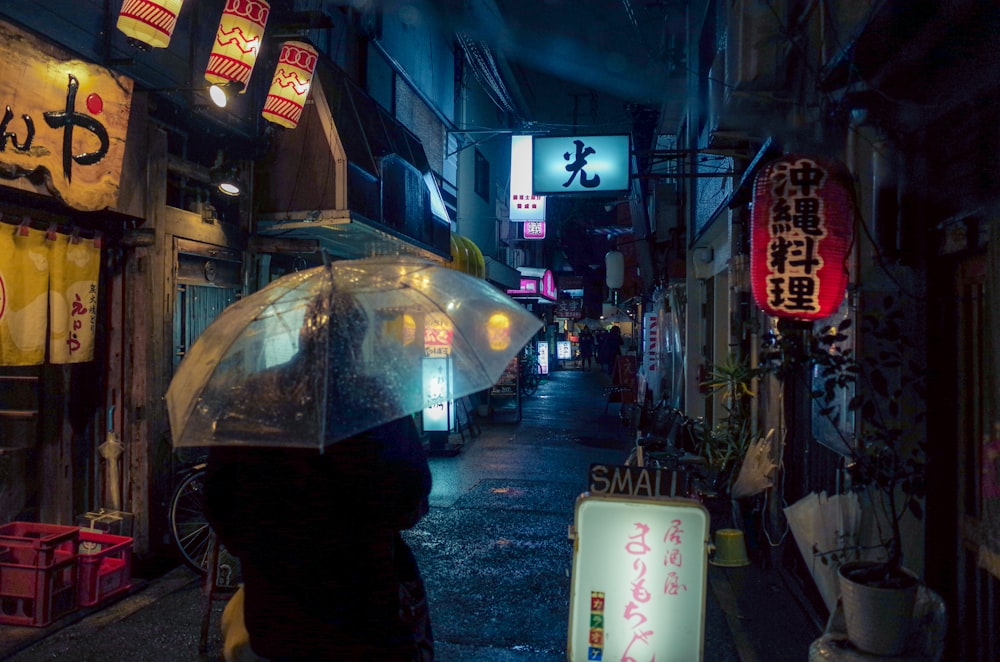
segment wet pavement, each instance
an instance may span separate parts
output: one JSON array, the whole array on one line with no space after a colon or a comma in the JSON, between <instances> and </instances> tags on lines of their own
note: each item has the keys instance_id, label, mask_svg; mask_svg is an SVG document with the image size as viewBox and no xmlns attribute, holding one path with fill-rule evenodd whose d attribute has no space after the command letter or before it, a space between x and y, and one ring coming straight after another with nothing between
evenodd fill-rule
<instances>
[{"instance_id":1,"label":"wet pavement","mask_svg":"<svg viewBox=\"0 0 1000 662\"><path fill-rule=\"evenodd\" d=\"M419 561L429 595L438 662L553 662L565 660L573 545L568 536L577 497L586 489L590 463L621 464L628 453L627 432L617 419L619 404L606 402L607 377L595 371L558 370L542 383L535 395L524 398L520 423L492 421L489 417L470 417L479 429L451 435L448 452L430 458L434 481L430 513L406 535ZM218 620L224 602L213 601L205 655L198 653L202 619L207 604L197 575L181 566L162 576L138 580L129 596L100 608L79 611L43 629L0 626L0 659L21 662L48 660L111 662L118 660L221 660ZM820 634L816 618L777 569L756 562L744 568L710 567L706 600L704 659L710 662L777 662L807 659L809 643ZM713 520L712 530L726 523Z\"/></svg>"}]
</instances>

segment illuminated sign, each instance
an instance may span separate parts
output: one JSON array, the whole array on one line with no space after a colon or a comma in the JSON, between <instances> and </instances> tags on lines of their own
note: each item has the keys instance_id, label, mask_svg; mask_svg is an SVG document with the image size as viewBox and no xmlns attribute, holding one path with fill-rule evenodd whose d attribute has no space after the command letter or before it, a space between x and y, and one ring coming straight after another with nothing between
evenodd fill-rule
<instances>
[{"instance_id":1,"label":"illuminated sign","mask_svg":"<svg viewBox=\"0 0 1000 662\"><path fill-rule=\"evenodd\" d=\"M13 180L19 188L37 192L44 186L46 191L69 206L82 211L95 211L116 206L131 102L132 80L101 67L70 58L68 54L55 54L52 46L6 24L0 22L0 107L7 108L0 121L0 178Z\"/></svg>"},{"instance_id":2,"label":"illuminated sign","mask_svg":"<svg viewBox=\"0 0 1000 662\"><path fill-rule=\"evenodd\" d=\"M543 298L555 302L557 298L557 291L554 276L550 270L537 268L522 267L519 271L522 275L520 281L519 288L506 290L507 294L513 296L530 296Z\"/></svg>"},{"instance_id":3,"label":"illuminated sign","mask_svg":"<svg viewBox=\"0 0 1000 662\"><path fill-rule=\"evenodd\" d=\"M575 544L572 570L567 658L572 662L592 660L672 660L695 661L703 659L705 621L709 519L707 510L694 500L604 496L586 493L577 500L574 527Z\"/></svg>"},{"instance_id":4,"label":"illuminated sign","mask_svg":"<svg viewBox=\"0 0 1000 662\"><path fill-rule=\"evenodd\" d=\"M547 342L543 341L539 341L536 345L536 350L539 367L539 374L544 375L549 375L549 347Z\"/></svg>"},{"instance_id":5,"label":"illuminated sign","mask_svg":"<svg viewBox=\"0 0 1000 662\"><path fill-rule=\"evenodd\" d=\"M549 137L534 137L532 141L532 192L537 195L549 195L571 193L615 193L628 191L630 182L630 135Z\"/></svg>"},{"instance_id":6,"label":"illuminated sign","mask_svg":"<svg viewBox=\"0 0 1000 662\"><path fill-rule=\"evenodd\" d=\"M545 221L525 221L522 226L524 239L544 239L546 235L546 225Z\"/></svg>"},{"instance_id":7,"label":"illuminated sign","mask_svg":"<svg viewBox=\"0 0 1000 662\"><path fill-rule=\"evenodd\" d=\"M511 158L509 216L510 220L516 222L545 220L545 197L532 193L532 136L511 136Z\"/></svg>"},{"instance_id":8,"label":"illuminated sign","mask_svg":"<svg viewBox=\"0 0 1000 662\"><path fill-rule=\"evenodd\" d=\"M454 408L451 401L451 386L453 379L453 370L452 361L447 358L424 358L422 367L424 403L432 403L423 410L423 430L428 431L441 431L446 432L452 429L454 425Z\"/></svg>"},{"instance_id":9,"label":"illuminated sign","mask_svg":"<svg viewBox=\"0 0 1000 662\"><path fill-rule=\"evenodd\" d=\"M571 341L557 341L557 359L562 360L567 360L572 359Z\"/></svg>"},{"instance_id":10,"label":"illuminated sign","mask_svg":"<svg viewBox=\"0 0 1000 662\"><path fill-rule=\"evenodd\" d=\"M852 228L855 216L852 177L841 163L804 156L788 155L769 163L755 178L751 222L751 245L750 272L753 297L758 306L769 315L806 321L827 318L838 309L845 295L848 279L847 263L852 243Z\"/></svg>"}]
</instances>

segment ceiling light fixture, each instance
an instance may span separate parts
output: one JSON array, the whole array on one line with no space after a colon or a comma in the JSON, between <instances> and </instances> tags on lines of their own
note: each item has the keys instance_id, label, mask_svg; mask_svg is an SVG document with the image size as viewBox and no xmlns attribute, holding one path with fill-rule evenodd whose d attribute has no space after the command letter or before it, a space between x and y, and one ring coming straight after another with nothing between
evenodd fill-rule
<instances>
[{"instance_id":1,"label":"ceiling light fixture","mask_svg":"<svg viewBox=\"0 0 1000 662\"><path fill-rule=\"evenodd\" d=\"M244 88L244 84L238 81L230 81L225 83L214 83L209 88L209 95L215 105L220 108L226 108L230 95L242 92Z\"/></svg>"}]
</instances>

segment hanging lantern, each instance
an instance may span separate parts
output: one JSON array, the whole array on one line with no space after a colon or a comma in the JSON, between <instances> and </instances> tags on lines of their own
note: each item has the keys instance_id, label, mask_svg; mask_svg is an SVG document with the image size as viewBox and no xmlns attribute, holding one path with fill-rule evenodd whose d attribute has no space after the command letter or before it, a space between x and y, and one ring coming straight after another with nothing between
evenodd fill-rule
<instances>
[{"instance_id":1,"label":"hanging lantern","mask_svg":"<svg viewBox=\"0 0 1000 662\"><path fill-rule=\"evenodd\" d=\"M511 341L510 334L510 318L504 313L495 313L489 317L487 324L487 331L489 346L491 350L498 351L505 351L509 346Z\"/></svg>"},{"instance_id":2,"label":"hanging lantern","mask_svg":"<svg viewBox=\"0 0 1000 662\"><path fill-rule=\"evenodd\" d=\"M271 86L265 101L262 116L266 120L291 129L296 127L309 92L313 74L318 60L318 52L306 42L290 41L283 44Z\"/></svg>"},{"instance_id":3,"label":"hanging lantern","mask_svg":"<svg viewBox=\"0 0 1000 662\"><path fill-rule=\"evenodd\" d=\"M841 163L797 155L786 155L765 166L755 178L751 224L751 246L750 267L752 291L756 304L769 315L807 321L821 319L834 313L843 300L848 280L847 262L852 241L852 229L855 211L850 174Z\"/></svg>"},{"instance_id":4,"label":"hanging lantern","mask_svg":"<svg viewBox=\"0 0 1000 662\"><path fill-rule=\"evenodd\" d=\"M613 250L606 253L605 259L606 261L606 283L608 288L613 289L618 289L622 287L624 282L624 255L619 251Z\"/></svg>"},{"instance_id":5,"label":"hanging lantern","mask_svg":"<svg viewBox=\"0 0 1000 662\"><path fill-rule=\"evenodd\" d=\"M164 48L169 45L183 1L184 0L124 0L119 13L117 28L129 38L130 43L139 47Z\"/></svg>"},{"instance_id":6,"label":"hanging lantern","mask_svg":"<svg viewBox=\"0 0 1000 662\"><path fill-rule=\"evenodd\" d=\"M227 0L221 19L205 73L206 80L215 85L223 85L231 82L239 84L244 91L248 84L260 47L269 12L269 3L264 0Z\"/></svg>"}]
</instances>

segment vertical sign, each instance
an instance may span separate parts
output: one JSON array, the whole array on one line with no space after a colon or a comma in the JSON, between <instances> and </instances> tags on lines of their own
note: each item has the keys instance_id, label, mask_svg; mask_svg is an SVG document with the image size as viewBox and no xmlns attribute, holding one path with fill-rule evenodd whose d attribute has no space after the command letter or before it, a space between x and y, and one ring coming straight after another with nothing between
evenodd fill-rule
<instances>
[{"instance_id":1,"label":"vertical sign","mask_svg":"<svg viewBox=\"0 0 1000 662\"><path fill-rule=\"evenodd\" d=\"M423 410L423 423L425 431L448 431L453 427L454 416L451 398L453 380L452 363L450 357L454 330L450 321L445 315L429 314L425 317L424 338L423 383L424 403L433 403Z\"/></svg>"},{"instance_id":2,"label":"vertical sign","mask_svg":"<svg viewBox=\"0 0 1000 662\"><path fill-rule=\"evenodd\" d=\"M557 349L557 359L562 360L568 360L572 359L571 341L556 341Z\"/></svg>"},{"instance_id":3,"label":"vertical sign","mask_svg":"<svg viewBox=\"0 0 1000 662\"><path fill-rule=\"evenodd\" d=\"M653 312L648 312L643 315L643 372L647 386L651 391L653 402L659 402L660 396L660 362L662 349L660 340L661 334L658 315Z\"/></svg>"},{"instance_id":4,"label":"vertical sign","mask_svg":"<svg viewBox=\"0 0 1000 662\"><path fill-rule=\"evenodd\" d=\"M547 341L539 341L536 345L537 356L539 367L539 374L544 375L549 375L549 346Z\"/></svg>"},{"instance_id":5,"label":"vertical sign","mask_svg":"<svg viewBox=\"0 0 1000 662\"><path fill-rule=\"evenodd\" d=\"M600 661L623 661L692 662L702 660L704 647L709 519L707 510L695 500L599 496L586 493L577 499L575 518L575 537L567 650L569 662Z\"/></svg>"},{"instance_id":6,"label":"vertical sign","mask_svg":"<svg viewBox=\"0 0 1000 662\"><path fill-rule=\"evenodd\" d=\"M532 136L515 136L511 138L510 201L509 210L510 220L514 222L535 221L545 221L545 196L534 195L532 191Z\"/></svg>"}]
</instances>

